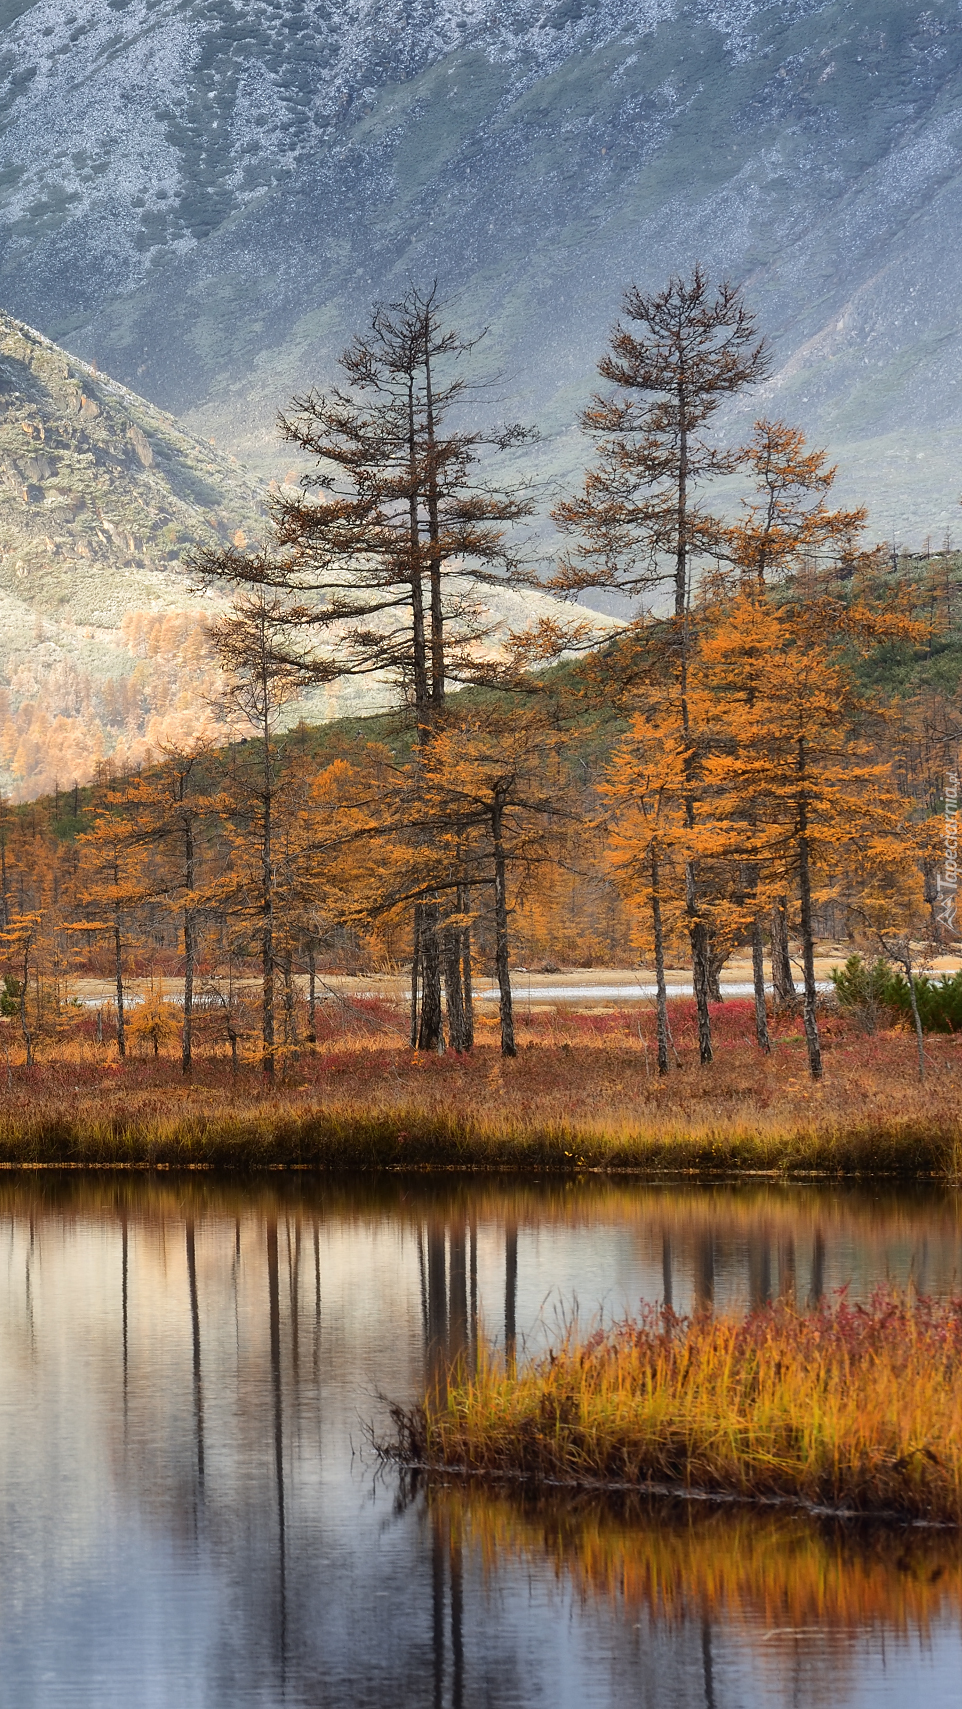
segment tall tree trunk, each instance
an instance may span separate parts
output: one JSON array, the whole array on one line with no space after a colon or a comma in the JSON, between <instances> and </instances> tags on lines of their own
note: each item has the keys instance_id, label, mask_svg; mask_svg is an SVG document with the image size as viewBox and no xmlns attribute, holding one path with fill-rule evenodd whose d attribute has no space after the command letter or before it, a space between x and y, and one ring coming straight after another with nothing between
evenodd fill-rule
<instances>
[{"instance_id":1,"label":"tall tree trunk","mask_svg":"<svg viewBox=\"0 0 962 1709\"><path fill-rule=\"evenodd\" d=\"M188 902L184 909L183 923L184 943L184 975L182 1053L182 1072L186 1075L190 1073L192 1065L192 1018L195 951L194 910ZM195 881L195 868L193 826L189 818L185 825L185 885L189 895L193 892Z\"/></svg>"},{"instance_id":2,"label":"tall tree trunk","mask_svg":"<svg viewBox=\"0 0 962 1709\"><path fill-rule=\"evenodd\" d=\"M690 939L692 952L693 982L697 1014L700 1063L705 1066L713 1062L713 1048L711 1039L708 930L704 923L696 920L690 928Z\"/></svg>"},{"instance_id":3,"label":"tall tree trunk","mask_svg":"<svg viewBox=\"0 0 962 1709\"><path fill-rule=\"evenodd\" d=\"M313 940L309 940L307 949L308 971L308 1012L309 1016L308 1027L308 1042L312 1045L316 1045L317 1041L316 1028L316 960Z\"/></svg>"},{"instance_id":4,"label":"tall tree trunk","mask_svg":"<svg viewBox=\"0 0 962 1709\"><path fill-rule=\"evenodd\" d=\"M439 905L435 900L421 904L420 939L420 959L422 978L421 1008L417 1047L420 1051L444 1052L444 1043L441 992L441 959Z\"/></svg>"},{"instance_id":5,"label":"tall tree trunk","mask_svg":"<svg viewBox=\"0 0 962 1709\"><path fill-rule=\"evenodd\" d=\"M680 680L682 729L685 742L685 823L689 830L695 826L694 745L692 741L688 695L688 652L690 639L687 604L687 537L683 526L685 514L686 451L683 437L679 482L678 574L682 579L676 583L676 616L681 622ZM686 908L692 956L693 987L697 1014L700 1062L704 1067L713 1061L709 1004L710 992L710 946L708 926L698 916L697 878L694 862L687 861L685 867Z\"/></svg>"},{"instance_id":6,"label":"tall tree trunk","mask_svg":"<svg viewBox=\"0 0 962 1709\"><path fill-rule=\"evenodd\" d=\"M711 932L709 930L707 944L707 985L709 1002L718 1003L722 1002L722 995L720 978L727 956L723 956L716 950Z\"/></svg>"},{"instance_id":7,"label":"tall tree trunk","mask_svg":"<svg viewBox=\"0 0 962 1709\"><path fill-rule=\"evenodd\" d=\"M283 959L284 997L284 1043L294 1047L297 1043L297 1032L294 983L293 976L293 953L289 948Z\"/></svg>"},{"instance_id":8,"label":"tall tree trunk","mask_svg":"<svg viewBox=\"0 0 962 1709\"><path fill-rule=\"evenodd\" d=\"M19 997L20 1021L25 1047L25 1066L29 1069L33 1064L33 1038L28 1026L27 1015L27 996L29 980L29 961L32 942L32 931L27 936L23 952L23 966Z\"/></svg>"},{"instance_id":9,"label":"tall tree trunk","mask_svg":"<svg viewBox=\"0 0 962 1709\"><path fill-rule=\"evenodd\" d=\"M907 946L907 953L901 960L908 984L913 1021L916 1036L918 1067L918 1077L921 1084L925 1082L924 1033L917 998L917 990L911 953Z\"/></svg>"},{"instance_id":10,"label":"tall tree trunk","mask_svg":"<svg viewBox=\"0 0 962 1709\"><path fill-rule=\"evenodd\" d=\"M803 799L800 805L798 847L800 911L802 938L804 983L803 1018L811 1075L814 1080L820 1080L823 1072L816 1009L817 996L814 966L814 946L811 895L810 852L807 831L807 806Z\"/></svg>"},{"instance_id":11,"label":"tall tree trunk","mask_svg":"<svg viewBox=\"0 0 962 1709\"><path fill-rule=\"evenodd\" d=\"M788 931L788 909L787 898L781 897L773 903L771 911L771 957L773 994L777 1004L793 1003L797 997L789 954Z\"/></svg>"},{"instance_id":12,"label":"tall tree trunk","mask_svg":"<svg viewBox=\"0 0 962 1709\"><path fill-rule=\"evenodd\" d=\"M756 1039L763 1052L770 1053L771 1045L767 1020L763 936L760 916L756 913L752 926L752 958Z\"/></svg>"},{"instance_id":13,"label":"tall tree trunk","mask_svg":"<svg viewBox=\"0 0 962 1709\"><path fill-rule=\"evenodd\" d=\"M675 586L675 617L683 620L687 619L688 603L688 555L687 514L688 448L687 423L687 389L684 376L680 376L677 387L677 402L679 421L679 433L677 479L676 548Z\"/></svg>"},{"instance_id":14,"label":"tall tree trunk","mask_svg":"<svg viewBox=\"0 0 962 1709\"><path fill-rule=\"evenodd\" d=\"M422 566L417 435L413 373L408 382L408 437L409 473L408 518L412 630L412 654L414 706L420 740L424 738L431 700L427 661Z\"/></svg>"},{"instance_id":15,"label":"tall tree trunk","mask_svg":"<svg viewBox=\"0 0 962 1709\"><path fill-rule=\"evenodd\" d=\"M660 890L660 869L657 855L653 853L651 863L651 901L655 956L656 988L657 1065L659 1075L666 1075L669 1070L669 1034L665 972L664 940Z\"/></svg>"},{"instance_id":16,"label":"tall tree trunk","mask_svg":"<svg viewBox=\"0 0 962 1709\"><path fill-rule=\"evenodd\" d=\"M185 908L183 923L185 958L183 1005L182 1052L182 1072L186 1075L190 1073L192 1066L192 1018L195 946L194 941L193 912L190 908Z\"/></svg>"},{"instance_id":17,"label":"tall tree trunk","mask_svg":"<svg viewBox=\"0 0 962 1709\"><path fill-rule=\"evenodd\" d=\"M274 935L273 806L275 794L271 744L270 701L265 678L261 737L263 745L263 770L261 800L263 816L261 854L261 898L262 920L261 951L262 1001L262 1071L267 1079L273 1080L275 1072L275 1044Z\"/></svg>"},{"instance_id":18,"label":"tall tree trunk","mask_svg":"<svg viewBox=\"0 0 962 1709\"><path fill-rule=\"evenodd\" d=\"M442 956L449 1044L459 1055L465 1050L465 1018L460 949L460 928L446 924L442 929Z\"/></svg>"},{"instance_id":19,"label":"tall tree trunk","mask_svg":"<svg viewBox=\"0 0 962 1709\"><path fill-rule=\"evenodd\" d=\"M688 861L685 869L687 910L689 918L689 934L692 956L693 985L697 1014L700 1061L702 1065L711 1064L713 1057L709 1003L709 935L707 925L697 916L697 897L694 865Z\"/></svg>"},{"instance_id":20,"label":"tall tree trunk","mask_svg":"<svg viewBox=\"0 0 962 1709\"><path fill-rule=\"evenodd\" d=\"M496 969L499 988L499 1010L501 1026L501 1051L504 1056L515 1057L517 1053L514 1033L513 1006L509 968L509 947L506 879L506 863L503 840L503 822L504 798L500 790L496 790L491 806L491 818L494 853L494 900L496 947Z\"/></svg>"},{"instance_id":21,"label":"tall tree trunk","mask_svg":"<svg viewBox=\"0 0 962 1709\"><path fill-rule=\"evenodd\" d=\"M264 921L262 929L261 957L262 1009L262 1070L267 1079L273 1079L275 1070L274 964L272 908L268 905L264 910Z\"/></svg>"},{"instance_id":22,"label":"tall tree trunk","mask_svg":"<svg viewBox=\"0 0 962 1709\"><path fill-rule=\"evenodd\" d=\"M410 1007L410 1049L417 1049L419 1018L419 987L421 944L421 903L415 903L413 911Z\"/></svg>"},{"instance_id":23,"label":"tall tree trunk","mask_svg":"<svg viewBox=\"0 0 962 1709\"><path fill-rule=\"evenodd\" d=\"M471 928L470 923L463 927L460 936L460 954L464 1020L464 1051L472 1051L474 1043L473 987L471 961ZM457 893L458 899L458 910L462 915L468 912L470 905L470 894L467 888L459 888Z\"/></svg>"},{"instance_id":24,"label":"tall tree trunk","mask_svg":"<svg viewBox=\"0 0 962 1709\"><path fill-rule=\"evenodd\" d=\"M273 879L271 854L272 828L269 802L265 802L262 853L262 887L261 908L262 914L261 947L262 1021L262 1071L267 1079L273 1079L275 1071L274 946Z\"/></svg>"},{"instance_id":25,"label":"tall tree trunk","mask_svg":"<svg viewBox=\"0 0 962 1709\"><path fill-rule=\"evenodd\" d=\"M430 336L430 305L427 306L424 319L424 351L426 430L426 486L429 550L431 688L432 707L436 710L443 706L445 697L445 683L441 549L440 542L439 497L433 385L431 367Z\"/></svg>"},{"instance_id":26,"label":"tall tree trunk","mask_svg":"<svg viewBox=\"0 0 962 1709\"><path fill-rule=\"evenodd\" d=\"M119 910L115 909L114 914L115 983L116 993L117 1021L116 1030L118 1053L121 1058L126 1058L126 1048L124 998L122 954L122 939Z\"/></svg>"}]
</instances>

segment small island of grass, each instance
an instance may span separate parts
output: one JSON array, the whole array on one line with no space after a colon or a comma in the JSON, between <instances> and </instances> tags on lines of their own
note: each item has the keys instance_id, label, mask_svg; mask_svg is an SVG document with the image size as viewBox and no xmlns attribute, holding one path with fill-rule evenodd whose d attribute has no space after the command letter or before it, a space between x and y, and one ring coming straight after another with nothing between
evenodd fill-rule
<instances>
[{"instance_id":1,"label":"small island of grass","mask_svg":"<svg viewBox=\"0 0 962 1709\"><path fill-rule=\"evenodd\" d=\"M653 1308L639 1318L584 1337L572 1328L558 1346L519 1365L483 1347L473 1372L451 1372L422 1406L393 1410L395 1437L381 1452L438 1473L457 1472L571 1485L694 1491L717 1496L794 1502L820 1509L954 1525L962 1524L962 1299L943 1302L879 1291L866 1309L842 1299L806 1314L781 1303L741 1318L703 1315L685 1319Z\"/></svg>"}]
</instances>

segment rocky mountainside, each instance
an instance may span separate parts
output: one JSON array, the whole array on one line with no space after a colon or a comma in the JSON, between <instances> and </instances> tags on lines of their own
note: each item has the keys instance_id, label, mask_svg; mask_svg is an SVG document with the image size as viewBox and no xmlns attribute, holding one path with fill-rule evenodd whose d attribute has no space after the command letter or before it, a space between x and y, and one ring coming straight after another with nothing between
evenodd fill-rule
<instances>
[{"instance_id":1,"label":"rocky mountainside","mask_svg":"<svg viewBox=\"0 0 962 1709\"><path fill-rule=\"evenodd\" d=\"M0 587L6 595L27 600L34 611L53 613L66 606L74 622L113 626L136 604L163 604L184 599L181 557L187 546L216 537L231 539L257 529L264 522L261 498L238 464L182 430L174 419L22 324L0 314Z\"/></svg>"},{"instance_id":2,"label":"rocky mountainside","mask_svg":"<svg viewBox=\"0 0 962 1709\"><path fill-rule=\"evenodd\" d=\"M219 674L206 629L224 600L192 590L181 563L186 548L218 538L244 545L264 532L266 495L246 477L237 462L184 431L168 415L19 322L0 314L0 790L20 798L89 778L100 758L137 764L166 742L224 735L215 710ZM322 719L384 709L394 698L390 684L369 678L338 683L306 695L288 709L287 721ZM558 608L549 597L504 587L491 594L492 644Z\"/></svg>"},{"instance_id":3,"label":"rocky mountainside","mask_svg":"<svg viewBox=\"0 0 962 1709\"><path fill-rule=\"evenodd\" d=\"M173 419L20 323L0 315L0 785L15 794L88 777L99 758L112 753L137 760L151 746L204 726L204 679L215 672L204 628L207 606L190 590L180 563L186 547L215 538L245 539L264 525L261 496L236 463L180 429Z\"/></svg>"},{"instance_id":4,"label":"rocky mountainside","mask_svg":"<svg viewBox=\"0 0 962 1709\"><path fill-rule=\"evenodd\" d=\"M438 274L468 327L490 326L487 360L519 413L542 421L548 471L568 479L583 454L572 425L626 281L656 284L697 257L743 280L774 342L777 371L760 404L799 422L842 461L842 494L869 499L877 533L911 543L955 525L962 444L961 184L962 37L958 0L460 0L36 0L2 0L0 15L0 297L6 306L275 477L284 471L271 431L275 411L297 387L328 380L333 356L374 299Z\"/></svg>"}]
</instances>

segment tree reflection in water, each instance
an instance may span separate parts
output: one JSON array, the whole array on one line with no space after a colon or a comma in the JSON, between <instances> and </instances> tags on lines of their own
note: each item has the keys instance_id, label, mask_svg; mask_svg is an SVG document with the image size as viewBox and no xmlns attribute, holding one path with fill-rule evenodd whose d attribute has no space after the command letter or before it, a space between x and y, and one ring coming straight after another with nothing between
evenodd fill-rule
<instances>
[{"instance_id":1,"label":"tree reflection in water","mask_svg":"<svg viewBox=\"0 0 962 1709\"><path fill-rule=\"evenodd\" d=\"M715 1651L718 1634L728 1652L735 1632L755 1655L769 1685L779 1684L774 1699L835 1706L855 1693L864 1656L858 1641L884 1634L895 1646L914 1632L923 1649L932 1643L940 1626L952 1621L957 1635L962 1588L962 1555L957 1538L939 1530L847 1528L795 1514L773 1514L695 1504L527 1495L451 1486L431 1488L425 1497L437 1531L459 1540L468 1557L476 1555L492 1577L504 1572L506 1562L550 1563L559 1583L570 1583L578 1605L618 1609L635 1632L667 1629L698 1643L704 1704L718 1702Z\"/></svg>"},{"instance_id":2,"label":"tree reflection in water","mask_svg":"<svg viewBox=\"0 0 962 1709\"><path fill-rule=\"evenodd\" d=\"M957 1200L950 1194L846 1195L790 1189L663 1188L612 1182L378 1180L339 1184L290 1175L239 1184L198 1176L54 1176L0 1179L8 1258L0 1322L0 1492L7 1571L0 1583L0 1665L11 1702L125 1707L140 1696L158 1704L395 1706L646 1705L731 1709L784 1701L845 1704L887 1647L886 1668L927 1668L927 1703L939 1704L941 1658L951 1645L954 1695L962 1570L957 1542L930 1536L856 1538L782 1515L541 1502L471 1489L401 1489L377 1477L365 1446L365 1422L379 1416L378 1393L403 1400L443 1382L452 1363L474 1360L485 1317L511 1359L537 1343L543 1301L580 1299L583 1312L664 1297L680 1311L784 1295L814 1300L849 1277L863 1290L885 1275L904 1280L924 1258L930 1287L949 1288L962 1271Z\"/></svg>"}]
</instances>

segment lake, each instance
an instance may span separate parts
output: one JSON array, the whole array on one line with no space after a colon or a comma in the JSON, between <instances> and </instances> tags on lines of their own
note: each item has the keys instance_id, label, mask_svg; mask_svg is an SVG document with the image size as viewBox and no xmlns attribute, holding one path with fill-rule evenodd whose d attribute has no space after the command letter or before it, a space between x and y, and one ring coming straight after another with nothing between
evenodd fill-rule
<instances>
[{"instance_id":1,"label":"lake","mask_svg":"<svg viewBox=\"0 0 962 1709\"><path fill-rule=\"evenodd\" d=\"M570 1181L396 1176L346 1182L293 1173L230 1181L205 1174L0 1172L0 1543L0 1697L15 1708L272 1709L277 1705L449 1709L647 1705L664 1709L752 1709L758 1705L959 1705L962 1701L962 1542L954 1532L857 1530L781 1511L683 1502L617 1504L446 1487L427 1492L379 1466L370 1444L391 1400L409 1401L454 1351L469 1350L481 1329L522 1351L539 1347L576 1308L583 1322L657 1301L739 1310L781 1294L803 1305L846 1285L858 1299L887 1279L944 1295L962 1279L960 1196L944 1189L662 1186L593 1177Z\"/></svg>"}]
</instances>

